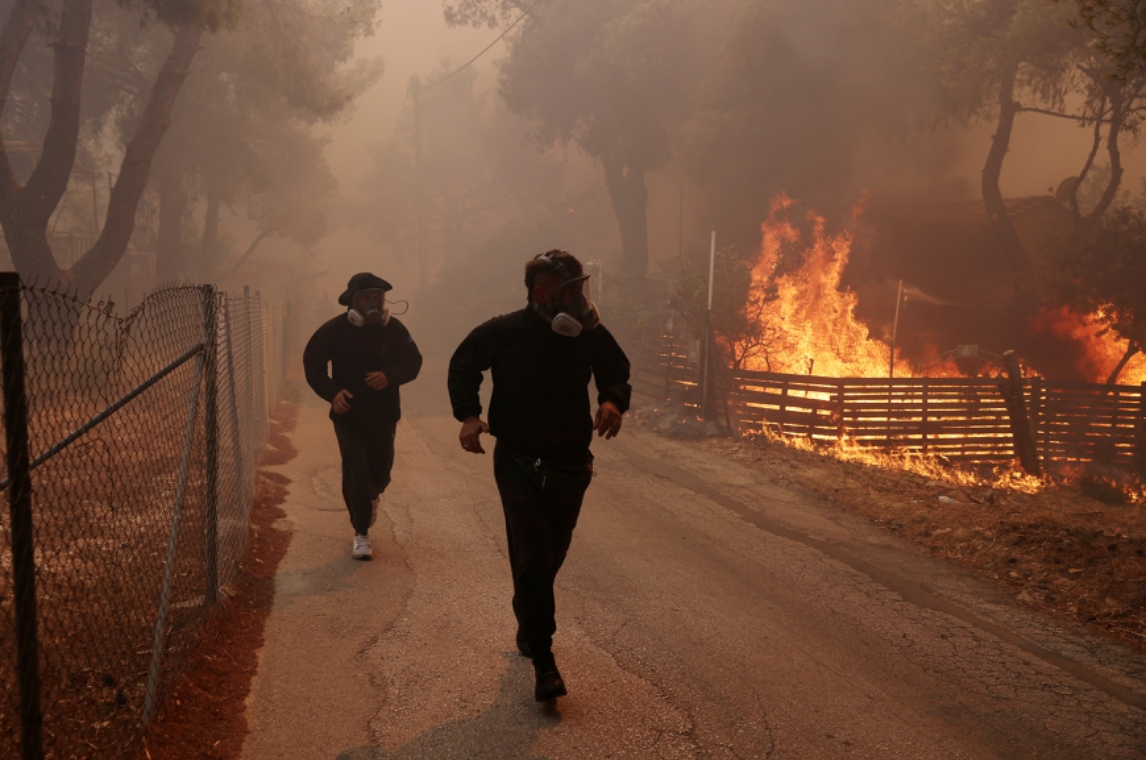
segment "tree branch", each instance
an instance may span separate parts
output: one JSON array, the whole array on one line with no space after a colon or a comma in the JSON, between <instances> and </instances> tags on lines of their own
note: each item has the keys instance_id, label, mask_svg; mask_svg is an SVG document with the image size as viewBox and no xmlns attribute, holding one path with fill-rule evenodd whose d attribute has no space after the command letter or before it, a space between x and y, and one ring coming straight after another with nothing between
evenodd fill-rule
<instances>
[{"instance_id":1,"label":"tree branch","mask_svg":"<svg viewBox=\"0 0 1146 760\"><path fill-rule=\"evenodd\" d=\"M92 15L92 0L65 0L54 50L54 69L50 119L40 158L30 178L18 197L19 215L35 228L45 227L67 188L74 164L79 134L83 80Z\"/></svg>"},{"instance_id":2,"label":"tree branch","mask_svg":"<svg viewBox=\"0 0 1146 760\"><path fill-rule=\"evenodd\" d=\"M87 296L116 266L131 238L140 197L146 187L152 159L170 123L172 110L200 44L203 27L201 23L176 27L173 47L154 83L137 129L125 152L120 172L110 195L105 225L93 247L76 262L70 273L78 291Z\"/></svg>"},{"instance_id":3,"label":"tree branch","mask_svg":"<svg viewBox=\"0 0 1146 760\"><path fill-rule=\"evenodd\" d=\"M1077 223L1081 220L1081 213L1078 202L1077 194L1092 167L1098 151L1100 149L1102 136L1101 131L1102 124L1101 117L1105 112L1108 98L1104 92L1098 113L1100 118L1095 121L1093 142L1091 150L1076 183L1071 190L1069 201L1072 215Z\"/></svg>"},{"instance_id":4,"label":"tree branch","mask_svg":"<svg viewBox=\"0 0 1146 760\"><path fill-rule=\"evenodd\" d=\"M1001 247L1001 252L1011 273L1017 273L1027 268L1030 262L1022 243L1007 213L1000 187L1001 170L1008 150L1017 111L1021 106L1013 100L1017 69L1017 65L1006 73L999 85L999 114L995 132L982 175L982 197L992 228Z\"/></svg>"},{"instance_id":5,"label":"tree branch","mask_svg":"<svg viewBox=\"0 0 1146 760\"><path fill-rule=\"evenodd\" d=\"M1025 112L1034 113L1076 121L1084 124L1088 124L1096 121L1094 117L1082 115L1068 114L1049 110L1035 107L1028 107L1019 105L1017 109L1018 112ZM1110 123L1100 118L1097 121L1100 123Z\"/></svg>"},{"instance_id":6,"label":"tree branch","mask_svg":"<svg viewBox=\"0 0 1146 760\"><path fill-rule=\"evenodd\" d=\"M1117 380L1121 373L1132 357L1139 353L1141 349L1136 342L1132 340L1129 343L1126 351L1121 359L1107 379L1106 384L1111 385L1116 384Z\"/></svg>"},{"instance_id":7,"label":"tree branch","mask_svg":"<svg viewBox=\"0 0 1146 760\"><path fill-rule=\"evenodd\" d=\"M235 273L250 256L261 242L270 234L270 230L262 230L256 238L251 243L246 250L230 269L223 274L215 278L216 282L220 282Z\"/></svg>"},{"instance_id":8,"label":"tree branch","mask_svg":"<svg viewBox=\"0 0 1146 760\"><path fill-rule=\"evenodd\" d=\"M1115 92L1110 93L1111 109L1111 123L1107 138L1107 151L1110 158L1111 175L1103 194L1096 206L1086 218L1087 223L1093 223L1105 213L1116 198L1124 171L1122 166L1120 148L1118 142L1125 115L1126 93L1122 91L1118 84L1114 84ZM1132 91L1131 100L1136 96Z\"/></svg>"}]
</instances>

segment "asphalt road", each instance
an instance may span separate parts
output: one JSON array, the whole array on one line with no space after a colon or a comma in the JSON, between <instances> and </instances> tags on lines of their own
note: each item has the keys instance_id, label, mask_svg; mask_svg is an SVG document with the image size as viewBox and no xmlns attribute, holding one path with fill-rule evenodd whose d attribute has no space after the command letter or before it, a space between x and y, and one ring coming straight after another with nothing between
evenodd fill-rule
<instances>
[{"instance_id":1,"label":"asphalt road","mask_svg":"<svg viewBox=\"0 0 1146 760\"><path fill-rule=\"evenodd\" d=\"M351 532L340 497L337 451L325 408L308 402L293 436L300 457L277 469L294 480L285 508L294 539L277 578L275 606L248 707L251 732L242 755L249 760L381 760L385 758L882 758L1146 758L1146 659L1098 637L1018 609L1001 592L867 524L693 445L627 427L616 441L594 444L598 475L589 491L567 563L558 580L558 632L554 649L571 693L552 707L532 701L532 668L516 652L503 524L489 457L465 454L456 443L458 425L448 416L408 414L399 429L394 480L373 533L374 563L349 560Z\"/></svg>"}]
</instances>

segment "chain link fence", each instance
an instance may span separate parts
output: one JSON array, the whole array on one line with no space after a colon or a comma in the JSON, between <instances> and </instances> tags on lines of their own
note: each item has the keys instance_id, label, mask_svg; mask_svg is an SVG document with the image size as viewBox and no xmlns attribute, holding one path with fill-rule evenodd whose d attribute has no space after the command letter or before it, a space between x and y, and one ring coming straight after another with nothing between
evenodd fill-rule
<instances>
[{"instance_id":1,"label":"chain link fence","mask_svg":"<svg viewBox=\"0 0 1146 760\"><path fill-rule=\"evenodd\" d=\"M4 390L3 470L0 481L9 508L0 510L0 734L0 756L32 758L124 758L160 705L216 601L236 572L247 539L256 463L268 439L269 415L283 382L285 309L249 296L234 297L207 287L171 287L154 292L126 317L52 289L23 286L13 273L0 273L0 348Z\"/></svg>"}]
</instances>

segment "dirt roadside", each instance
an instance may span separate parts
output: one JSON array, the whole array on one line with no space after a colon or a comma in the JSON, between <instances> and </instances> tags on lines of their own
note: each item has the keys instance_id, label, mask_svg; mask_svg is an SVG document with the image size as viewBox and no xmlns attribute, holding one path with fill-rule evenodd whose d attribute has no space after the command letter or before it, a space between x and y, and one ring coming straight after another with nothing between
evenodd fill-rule
<instances>
[{"instance_id":1,"label":"dirt roadside","mask_svg":"<svg viewBox=\"0 0 1146 760\"><path fill-rule=\"evenodd\" d=\"M224 601L201 633L200 642L191 653L179 682L174 686L160 714L145 735L136 758L150 760L220 760L238 756L247 733L245 702L258 664L257 653L263 642L264 627L273 603L275 573L290 544L291 533L274 525L286 515L280 507L287 497L290 480L264 468L293 460L297 453L289 437L297 421L299 387L290 382L271 419L268 446L259 466L248 540L238 575L226 590Z\"/></svg>"},{"instance_id":2,"label":"dirt roadside","mask_svg":"<svg viewBox=\"0 0 1146 760\"><path fill-rule=\"evenodd\" d=\"M1034 494L1010 489L959 486L954 480L836 459L828 452L805 451L761 438L742 441L707 437L697 445L758 470L770 483L807 491L847 511L864 516L890 532L914 542L932 554L952 560L1005 587L1020 604L1095 628L1141 651L1146 651L1146 511L1143 504L1124 500L1091 482L1046 488Z\"/></svg>"}]
</instances>

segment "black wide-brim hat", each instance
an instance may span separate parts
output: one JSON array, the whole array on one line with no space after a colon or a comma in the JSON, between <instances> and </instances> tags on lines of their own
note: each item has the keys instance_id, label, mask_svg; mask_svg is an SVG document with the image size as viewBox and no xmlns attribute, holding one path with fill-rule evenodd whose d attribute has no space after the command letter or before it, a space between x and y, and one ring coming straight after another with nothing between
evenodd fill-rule
<instances>
[{"instance_id":1,"label":"black wide-brim hat","mask_svg":"<svg viewBox=\"0 0 1146 760\"><path fill-rule=\"evenodd\" d=\"M347 307L351 304L354 294L361 290L372 289L380 289L387 292L392 290L392 286L386 281L369 272L357 273L349 279L347 289L339 296L338 303Z\"/></svg>"}]
</instances>

